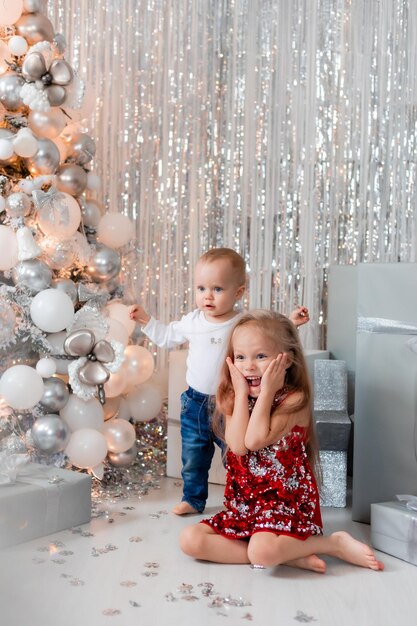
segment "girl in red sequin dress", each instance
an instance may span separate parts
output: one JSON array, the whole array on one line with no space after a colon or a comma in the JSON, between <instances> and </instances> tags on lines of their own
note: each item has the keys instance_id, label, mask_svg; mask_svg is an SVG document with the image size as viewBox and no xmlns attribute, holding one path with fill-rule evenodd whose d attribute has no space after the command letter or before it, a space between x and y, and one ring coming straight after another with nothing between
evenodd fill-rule
<instances>
[{"instance_id":1,"label":"girl in red sequin dress","mask_svg":"<svg viewBox=\"0 0 417 626\"><path fill-rule=\"evenodd\" d=\"M383 564L377 560L371 548L342 531L323 537L318 489L314 473L316 451L311 404L311 392L307 368L296 328L286 316L266 311L255 311L242 315L232 333L216 399L220 414L213 428L227 443L227 473L224 503L226 509L196 525L185 528L179 541L184 552L195 558L222 563L250 563L270 567L283 564L324 573L326 564L317 554L334 556L351 563L376 570L383 569Z\"/></svg>"}]
</instances>

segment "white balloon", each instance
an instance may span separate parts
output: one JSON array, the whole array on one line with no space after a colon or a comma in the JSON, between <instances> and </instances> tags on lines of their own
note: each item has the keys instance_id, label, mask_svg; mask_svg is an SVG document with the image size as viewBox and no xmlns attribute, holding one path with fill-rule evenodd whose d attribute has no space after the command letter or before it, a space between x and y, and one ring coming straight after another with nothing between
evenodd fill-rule
<instances>
[{"instance_id":1,"label":"white balloon","mask_svg":"<svg viewBox=\"0 0 417 626\"><path fill-rule=\"evenodd\" d=\"M107 442L108 450L112 452L123 452L132 447L136 439L135 429L132 424L125 420L115 418L106 422L103 429L103 433L105 436Z\"/></svg>"},{"instance_id":2,"label":"white balloon","mask_svg":"<svg viewBox=\"0 0 417 626\"><path fill-rule=\"evenodd\" d=\"M161 409L162 403L162 394L159 387L148 382L139 386L127 395L127 400L130 408L131 416L134 421L149 421L158 415Z\"/></svg>"},{"instance_id":3,"label":"white balloon","mask_svg":"<svg viewBox=\"0 0 417 626\"><path fill-rule=\"evenodd\" d=\"M131 413L129 404L127 400L123 397L121 397L119 406L117 414L117 418L129 421L131 417Z\"/></svg>"},{"instance_id":4,"label":"white balloon","mask_svg":"<svg viewBox=\"0 0 417 626\"><path fill-rule=\"evenodd\" d=\"M109 380L105 383L104 388L105 396L109 398L113 398L123 393L126 388L127 381L127 377L125 373L122 367L119 371L115 373L111 373Z\"/></svg>"},{"instance_id":5,"label":"white balloon","mask_svg":"<svg viewBox=\"0 0 417 626\"><path fill-rule=\"evenodd\" d=\"M33 408L39 401L42 397L44 392L44 385L43 380L39 373L33 368L26 365L16 365L7 369L3 374L0 380L0 393L8 405L14 409L23 410Z\"/></svg>"},{"instance_id":6,"label":"white balloon","mask_svg":"<svg viewBox=\"0 0 417 626\"><path fill-rule=\"evenodd\" d=\"M124 347L127 346L129 339L129 335L127 330L125 326L121 322L116 319L108 318L109 329L106 336L106 340L113 340L121 343Z\"/></svg>"},{"instance_id":7,"label":"white balloon","mask_svg":"<svg viewBox=\"0 0 417 626\"><path fill-rule=\"evenodd\" d=\"M69 425L71 432L84 428L88 428L101 431L104 423L104 411L99 401L95 398L86 401L73 394L71 394L66 405L60 411L61 418Z\"/></svg>"},{"instance_id":8,"label":"white balloon","mask_svg":"<svg viewBox=\"0 0 417 626\"><path fill-rule=\"evenodd\" d=\"M0 225L0 271L6 271L12 268L18 262L18 246L15 232L9 226Z\"/></svg>"},{"instance_id":9,"label":"white balloon","mask_svg":"<svg viewBox=\"0 0 417 626\"><path fill-rule=\"evenodd\" d=\"M52 376L56 373L57 369L56 363L54 359L48 357L44 357L39 360L36 365L36 371L44 378L48 378Z\"/></svg>"},{"instance_id":10,"label":"white balloon","mask_svg":"<svg viewBox=\"0 0 417 626\"><path fill-rule=\"evenodd\" d=\"M125 348L124 355L125 355L124 368L127 373L128 379L128 384L133 385L138 385L147 381L152 375L154 368L154 360L152 354L144 347L136 345L130 345Z\"/></svg>"},{"instance_id":11,"label":"white balloon","mask_svg":"<svg viewBox=\"0 0 417 626\"><path fill-rule=\"evenodd\" d=\"M14 150L17 155L25 158L29 158L33 156L37 153L38 147L38 142L32 133L23 133L19 131L13 140L13 144Z\"/></svg>"},{"instance_id":12,"label":"white balloon","mask_svg":"<svg viewBox=\"0 0 417 626\"><path fill-rule=\"evenodd\" d=\"M17 56L21 56L25 54L28 48L28 44L25 38L18 35L15 35L10 38L8 42L8 46L11 53L12 54Z\"/></svg>"},{"instance_id":13,"label":"white balloon","mask_svg":"<svg viewBox=\"0 0 417 626\"><path fill-rule=\"evenodd\" d=\"M36 294L33 299L30 306L30 312L32 320L37 327L46 332L54 333L62 330L70 325L74 316L74 306L69 296L63 291L56 289L46 289Z\"/></svg>"},{"instance_id":14,"label":"white balloon","mask_svg":"<svg viewBox=\"0 0 417 626\"><path fill-rule=\"evenodd\" d=\"M101 219L97 228L97 237L100 242L112 248L118 248L123 246L129 242L134 236L134 227L132 221L125 215L118 213L106 213Z\"/></svg>"},{"instance_id":15,"label":"white balloon","mask_svg":"<svg viewBox=\"0 0 417 626\"><path fill-rule=\"evenodd\" d=\"M65 450L66 454L73 465L80 468L94 468L104 461L107 454L107 445L106 440L103 434L97 430L89 428L82 428L72 433L70 440Z\"/></svg>"},{"instance_id":16,"label":"white balloon","mask_svg":"<svg viewBox=\"0 0 417 626\"><path fill-rule=\"evenodd\" d=\"M0 138L0 160L7 160L11 158L14 152L13 142L8 139L6 139Z\"/></svg>"},{"instance_id":17,"label":"white balloon","mask_svg":"<svg viewBox=\"0 0 417 626\"><path fill-rule=\"evenodd\" d=\"M129 313L131 308L119 302L116 301L108 303L105 309L107 313L110 318L115 319L124 325L128 332L129 336L132 334L135 329L135 321L131 319Z\"/></svg>"},{"instance_id":18,"label":"white balloon","mask_svg":"<svg viewBox=\"0 0 417 626\"><path fill-rule=\"evenodd\" d=\"M23 8L23 0L3 0L2 5L0 16L0 26L6 26L11 25L18 21L22 14Z\"/></svg>"}]
</instances>

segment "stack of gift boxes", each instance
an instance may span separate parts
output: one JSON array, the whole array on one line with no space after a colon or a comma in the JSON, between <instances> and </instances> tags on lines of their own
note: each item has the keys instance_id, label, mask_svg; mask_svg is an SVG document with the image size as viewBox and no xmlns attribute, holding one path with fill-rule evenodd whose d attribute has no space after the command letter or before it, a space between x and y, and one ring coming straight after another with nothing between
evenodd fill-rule
<instances>
[{"instance_id":1,"label":"stack of gift boxes","mask_svg":"<svg viewBox=\"0 0 417 626\"><path fill-rule=\"evenodd\" d=\"M379 264L331 267L329 275L328 326L327 346L334 358L346 360L351 380L354 380L354 397L349 397L354 410L354 439L352 505L352 516L354 520L371 524L371 539L375 548L412 563L417 564L417 416L417 263ZM399 500L396 494L412 494Z\"/></svg>"},{"instance_id":2,"label":"stack of gift boxes","mask_svg":"<svg viewBox=\"0 0 417 626\"><path fill-rule=\"evenodd\" d=\"M319 453L321 469L321 477L320 500L321 506L338 507L345 507L347 494L347 454L351 427L351 423L347 410L347 373L346 362L339 360L316 360L314 372L314 415L316 431L319 447Z\"/></svg>"}]
</instances>

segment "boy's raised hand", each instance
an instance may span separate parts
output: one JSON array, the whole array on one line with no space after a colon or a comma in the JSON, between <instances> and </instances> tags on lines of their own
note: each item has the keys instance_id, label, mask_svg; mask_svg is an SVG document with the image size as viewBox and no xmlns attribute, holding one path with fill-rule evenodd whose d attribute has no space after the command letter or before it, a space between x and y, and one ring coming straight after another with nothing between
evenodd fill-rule
<instances>
[{"instance_id":1,"label":"boy's raised hand","mask_svg":"<svg viewBox=\"0 0 417 626\"><path fill-rule=\"evenodd\" d=\"M261 381L261 392L267 390L274 394L284 386L286 371L290 364L290 362L287 353L280 353L276 358L271 361L263 375Z\"/></svg>"},{"instance_id":2,"label":"boy's raised hand","mask_svg":"<svg viewBox=\"0 0 417 626\"><path fill-rule=\"evenodd\" d=\"M236 396L240 393L243 395L249 395L249 387L247 382L245 378L241 372L236 368L231 358L227 356L226 361L228 366L234 391Z\"/></svg>"},{"instance_id":3,"label":"boy's raised hand","mask_svg":"<svg viewBox=\"0 0 417 626\"><path fill-rule=\"evenodd\" d=\"M131 319L141 324L142 325L146 325L149 321L152 318L140 304L135 304L130 308L129 315Z\"/></svg>"},{"instance_id":4,"label":"boy's raised hand","mask_svg":"<svg viewBox=\"0 0 417 626\"><path fill-rule=\"evenodd\" d=\"M307 323L310 321L309 312L308 308L304 306L299 306L290 313L289 318L293 323L297 327L298 327Z\"/></svg>"}]
</instances>

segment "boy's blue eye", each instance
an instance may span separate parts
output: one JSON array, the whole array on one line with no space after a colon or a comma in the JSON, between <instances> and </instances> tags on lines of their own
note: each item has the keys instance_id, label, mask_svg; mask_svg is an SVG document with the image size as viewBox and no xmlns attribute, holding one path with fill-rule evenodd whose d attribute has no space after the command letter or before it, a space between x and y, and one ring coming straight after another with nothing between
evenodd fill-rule
<instances>
[{"instance_id":1,"label":"boy's blue eye","mask_svg":"<svg viewBox=\"0 0 417 626\"><path fill-rule=\"evenodd\" d=\"M204 291L204 287L202 286L197 286L197 291L201 291L200 292Z\"/></svg>"},{"instance_id":2,"label":"boy's blue eye","mask_svg":"<svg viewBox=\"0 0 417 626\"><path fill-rule=\"evenodd\" d=\"M218 293L224 290L222 289L224 288L219 287L215 287L214 290L217 294Z\"/></svg>"}]
</instances>

